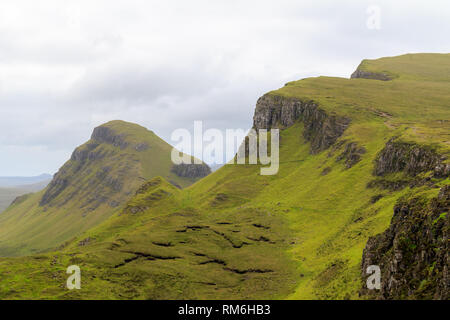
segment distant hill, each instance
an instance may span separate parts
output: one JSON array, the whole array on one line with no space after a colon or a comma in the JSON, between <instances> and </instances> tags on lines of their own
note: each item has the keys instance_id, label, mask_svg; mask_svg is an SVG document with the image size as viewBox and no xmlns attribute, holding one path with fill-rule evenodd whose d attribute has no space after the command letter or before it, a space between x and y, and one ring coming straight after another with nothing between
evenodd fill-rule
<instances>
[{"instance_id":1,"label":"distant hill","mask_svg":"<svg viewBox=\"0 0 450 320\"><path fill-rule=\"evenodd\" d=\"M40 181L32 184L26 184L22 185L21 182L26 182L33 181L36 177L30 178L26 177L8 178L1 178L4 182L8 181L4 184L9 186L7 187L0 187L0 213L4 210L18 197L26 194L40 191L48 185L51 180L51 175L42 175L38 177L43 177L41 178L49 177L45 180Z\"/></svg>"},{"instance_id":2,"label":"distant hill","mask_svg":"<svg viewBox=\"0 0 450 320\"><path fill-rule=\"evenodd\" d=\"M39 183L51 180L52 179L52 175L48 174L42 174L42 175L30 177L0 177L0 188L18 187L28 185Z\"/></svg>"},{"instance_id":3,"label":"distant hill","mask_svg":"<svg viewBox=\"0 0 450 320\"><path fill-rule=\"evenodd\" d=\"M142 183L156 176L161 176L178 188L189 186L200 178L211 172L206 164L196 165L174 166L171 160L172 147L151 131L138 125L121 121L113 121L94 129L90 140L75 150L70 159L60 169L46 188L38 193L26 195L18 199L5 211L0 216L0 255L20 255L44 250L55 247L86 230L95 226L121 209Z\"/></svg>"}]
</instances>

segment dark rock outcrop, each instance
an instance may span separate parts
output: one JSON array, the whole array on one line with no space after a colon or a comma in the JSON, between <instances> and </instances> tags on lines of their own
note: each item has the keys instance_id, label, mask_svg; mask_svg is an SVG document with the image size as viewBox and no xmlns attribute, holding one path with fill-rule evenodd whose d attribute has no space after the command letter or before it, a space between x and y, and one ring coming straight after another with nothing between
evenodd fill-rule
<instances>
[{"instance_id":1,"label":"dark rock outcrop","mask_svg":"<svg viewBox=\"0 0 450 320\"><path fill-rule=\"evenodd\" d=\"M435 166L433 175L434 175L435 178L445 178L450 176L450 164L446 164L440 163Z\"/></svg>"},{"instance_id":2,"label":"dark rock outcrop","mask_svg":"<svg viewBox=\"0 0 450 320\"><path fill-rule=\"evenodd\" d=\"M208 165L204 164L180 164L178 165L173 165L171 171L180 177L195 178L201 178L206 176L210 174L211 170Z\"/></svg>"},{"instance_id":3,"label":"dark rock outcrop","mask_svg":"<svg viewBox=\"0 0 450 320\"><path fill-rule=\"evenodd\" d=\"M378 265L381 270L381 290L370 290L363 288L361 293L375 299L440 299L445 300L449 299L449 282L448 271L449 261L448 256L449 248L448 235L450 218L448 214L450 210L450 186L447 185L441 189L438 196L431 199L417 198L400 200L394 208L394 214L389 228L385 232L369 239L363 252L362 267L362 277L366 278L366 270L369 265Z\"/></svg>"},{"instance_id":4,"label":"dark rock outcrop","mask_svg":"<svg viewBox=\"0 0 450 320\"><path fill-rule=\"evenodd\" d=\"M419 173L434 170L436 175L442 177L448 176L450 172L450 166L447 164L443 164L444 157L439 154L430 147L416 144L414 143L401 142L391 139L386 145L384 149L377 156L375 163L374 175L378 176L382 176L386 174L398 172L404 172L411 176L417 175Z\"/></svg>"},{"instance_id":5,"label":"dark rock outcrop","mask_svg":"<svg viewBox=\"0 0 450 320\"><path fill-rule=\"evenodd\" d=\"M111 144L122 149L126 148L128 146L128 142L125 141L125 135L123 134L118 134L112 129L106 126L100 126L96 128L95 128L91 137L92 140L98 142Z\"/></svg>"},{"instance_id":6,"label":"dark rock outcrop","mask_svg":"<svg viewBox=\"0 0 450 320\"><path fill-rule=\"evenodd\" d=\"M366 153L366 149L365 148L360 146L355 142L351 142L347 144L346 145L343 152L335 159L338 161L345 160L345 164L346 168L350 168L360 161L362 156L362 155Z\"/></svg>"},{"instance_id":7,"label":"dark rock outcrop","mask_svg":"<svg viewBox=\"0 0 450 320\"><path fill-rule=\"evenodd\" d=\"M297 99L267 94L258 99L253 120L253 127L256 129L286 128L292 125L299 120L303 121L304 125L304 136L311 144L311 153L316 154L330 147L343 133L350 123L350 119L335 115L330 115L318 107L317 103L313 101L304 101Z\"/></svg>"},{"instance_id":8,"label":"dark rock outcrop","mask_svg":"<svg viewBox=\"0 0 450 320\"><path fill-rule=\"evenodd\" d=\"M72 154L71 159L71 160L76 161L83 162L89 159L90 160L95 160L101 158L102 154L91 152L99 146L99 143L89 143L85 145L77 148L76 148Z\"/></svg>"},{"instance_id":9,"label":"dark rock outcrop","mask_svg":"<svg viewBox=\"0 0 450 320\"><path fill-rule=\"evenodd\" d=\"M60 194L62 193L69 184L69 180L68 179L64 177L64 171L60 170L55 176L52 181L51 181L39 203L40 206L44 206L48 204Z\"/></svg>"},{"instance_id":10,"label":"dark rock outcrop","mask_svg":"<svg viewBox=\"0 0 450 320\"><path fill-rule=\"evenodd\" d=\"M148 150L150 148L148 144L146 143L139 143L135 146L135 150L140 152L143 151Z\"/></svg>"},{"instance_id":11,"label":"dark rock outcrop","mask_svg":"<svg viewBox=\"0 0 450 320\"><path fill-rule=\"evenodd\" d=\"M364 71L359 69L359 68L354 72L352 73L351 77L352 79L359 78L370 79L375 80L388 81L392 80L392 77L387 74L383 73L379 73Z\"/></svg>"}]
</instances>

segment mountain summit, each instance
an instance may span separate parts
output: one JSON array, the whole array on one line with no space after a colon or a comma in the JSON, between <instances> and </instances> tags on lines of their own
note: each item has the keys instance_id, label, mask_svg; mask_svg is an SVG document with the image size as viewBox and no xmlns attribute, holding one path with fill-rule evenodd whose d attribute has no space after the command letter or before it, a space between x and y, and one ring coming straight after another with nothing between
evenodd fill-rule
<instances>
[{"instance_id":1,"label":"mountain summit","mask_svg":"<svg viewBox=\"0 0 450 320\"><path fill-rule=\"evenodd\" d=\"M45 190L39 193L18 198L8 210L0 215L0 255L16 255L51 248L92 227L109 217L121 207L139 187L144 182L156 176L162 176L177 187L186 187L210 172L206 164L197 166L203 170L197 170L200 174L188 176L177 175L176 167L171 162L172 147L151 131L138 125L122 121L111 121L94 129L90 140L76 149L69 160L61 167Z\"/></svg>"}]
</instances>

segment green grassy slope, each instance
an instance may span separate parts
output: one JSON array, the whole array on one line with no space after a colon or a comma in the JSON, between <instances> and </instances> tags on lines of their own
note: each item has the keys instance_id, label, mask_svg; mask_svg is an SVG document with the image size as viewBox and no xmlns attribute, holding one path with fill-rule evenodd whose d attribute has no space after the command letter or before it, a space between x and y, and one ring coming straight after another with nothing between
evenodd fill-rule
<instances>
[{"instance_id":1,"label":"green grassy slope","mask_svg":"<svg viewBox=\"0 0 450 320\"><path fill-rule=\"evenodd\" d=\"M310 154L310 144L303 135L305 128L301 119L281 132L280 169L276 176L259 176L260 165L227 165L182 191L174 188L162 178L152 180L134 195L123 211L69 243L58 251L28 257L0 259L0 273L4 276L0 286L0 298L12 299L21 298L76 299L103 298L114 299L204 298L358 299L362 284L360 267L363 250L368 238L387 229L397 199L419 195L430 197L437 195L440 186L450 183L448 178L434 179L429 172L422 172L415 177L399 171L379 177L374 176L375 159L391 138L431 148L445 157L449 155L450 83L446 79L450 55L432 55L428 54L380 59L362 63L373 72L390 72L397 75L392 81L319 77L292 82L268 95L315 102L329 114L341 115L351 119L350 125L334 145L318 154ZM65 269L72 264L80 265L82 272L82 290L70 291L64 288L66 278ZM360 161L348 168L343 157L348 142L354 142L365 149ZM382 180L386 183L409 182L400 188L383 187L379 184L369 188L370 182ZM412 183L415 179L428 179L426 183Z\"/></svg>"},{"instance_id":2,"label":"green grassy slope","mask_svg":"<svg viewBox=\"0 0 450 320\"><path fill-rule=\"evenodd\" d=\"M71 158L60 170L48 187L41 192L27 196L14 204L0 215L0 256L16 256L41 251L55 247L100 223L119 210L137 188L146 180L160 175L175 184L184 187L193 183L197 179L180 177L171 172L172 164L170 158L172 147L152 132L140 126L122 121L112 121L100 127L106 132L95 137L75 150Z\"/></svg>"},{"instance_id":3,"label":"green grassy slope","mask_svg":"<svg viewBox=\"0 0 450 320\"><path fill-rule=\"evenodd\" d=\"M19 196L26 194L28 191L24 189L20 188L0 188L0 213L4 210L11 204L13 200Z\"/></svg>"}]
</instances>

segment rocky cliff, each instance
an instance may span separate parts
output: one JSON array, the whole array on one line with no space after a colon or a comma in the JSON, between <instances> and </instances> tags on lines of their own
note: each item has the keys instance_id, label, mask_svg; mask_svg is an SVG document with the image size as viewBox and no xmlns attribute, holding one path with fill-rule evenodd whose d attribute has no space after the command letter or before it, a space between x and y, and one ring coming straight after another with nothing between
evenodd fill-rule
<instances>
[{"instance_id":1,"label":"rocky cliff","mask_svg":"<svg viewBox=\"0 0 450 320\"><path fill-rule=\"evenodd\" d=\"M392 180L381 178L372 181L368 187L379 187L396 191L409 186L411 190L398 201L394 208L394 213L389 228L384 232L373 237L369 238L363 253L362 264L362 277L366 278L366 270L369 265L378 265L381 269L381 287L379 291L362 288L361 293L371 298L382 299L448 299L449 295L448 260L448 242L450 199L450 186L444 185L437 196L430 199L422 195L416 188L425 185L431 188L435 188L450 175L450 165L445 163L446 157L440 154L431 146L391 139L379 153L376 157L373 174L380 177L388 176L391 174L403 174L401 178L397 176Z\"/></svg>"},{"instance_id":2,"label":"rocky cliff","mask_svg":"<svg viewBox=\"0 0 450 320\"><path fill-rule=\"evenodd\" d=\"M450 218L448 214L450 210L450 185L441 188L438 196L430 199L420 197L400 200L395 207L390 227L385 232L369 239L363 253L362 266L363 280L366 276L366 270L369 265L378 265L381 269L381 290L362 289L362 293L372 298L383 299L440 299L445 300L449 299L450 287L448 271L449 261L449 234Z\"/></svg>"},{"instance_id":3,"label":"rocky cliff","mask_svg":"<svg viewBox=\"0 0 450 320\"><path fill-rule=\"evenodd\" d=\"M377 157L375 164L374 175L381 176L391 173L400 172L404 172L411 176L417 175L419 173L433 170L436 177L447 177L450 173L450 164L444 164L445 157L431 147L412 143L398 141L391 139Z\"/></svg>"},{"instance_id":4,"label":"rocky cliff","mask_svg":"<svg viewBox=\"0 0 450 320\"><path fill-rule=\"evenodd\" d=\"M330 147L343 133L350 123L350 119L343 117L328 114L323 110L313 101L304 101L294 98L288 98L271 94L267 94L258 99L253 120L253 125L255 129L268 129L277 128L281 129L291 126L297 121L302 121L304 124L304 136L311 144L310 152L314 154L318 153Z\"/></svg>"}]
</instances>

